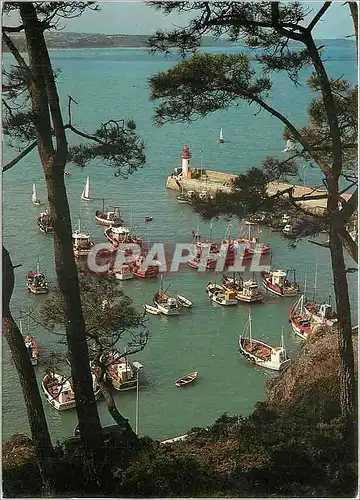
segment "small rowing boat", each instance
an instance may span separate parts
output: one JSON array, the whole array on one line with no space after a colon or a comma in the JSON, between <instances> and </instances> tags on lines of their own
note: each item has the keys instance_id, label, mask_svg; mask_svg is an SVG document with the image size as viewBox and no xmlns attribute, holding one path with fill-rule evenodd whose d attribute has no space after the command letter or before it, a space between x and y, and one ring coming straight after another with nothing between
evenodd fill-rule
<instances>
[{"instance_id":1,"label":"small rowing boat","mask_svg":"<svg viewBox=\"0 0 360 500\"><path fill-rule=\"evenodd\" d=\"M185 297L181 295L177 295L178 302L179 302L181 306L188 308L191 308L193 304L192 303L190 300Z\"/></svg>"},{"instance_id":2,"label":"small rowing boat","mask_svg":"<svg viewBox=\"0 0 360 500\"><path fill-rule=\"evenodd\" d=\"M161 313L161 311L156 307L146 304L144 304L144 309L147 313L155 315L160 315Z\"/></svg>"},{"instance_id":3,"label":"small rowing boat","mask_svg":"<svg viewBox=\"0 0 360 500\"><path fill-rule=\"evenodd\" d=\"M198 373L197 371L194 371L180 378L175 381L175 385L178 387L182 387L191 383L194 382L197 377Z\"/></svg>"}]
</instances>

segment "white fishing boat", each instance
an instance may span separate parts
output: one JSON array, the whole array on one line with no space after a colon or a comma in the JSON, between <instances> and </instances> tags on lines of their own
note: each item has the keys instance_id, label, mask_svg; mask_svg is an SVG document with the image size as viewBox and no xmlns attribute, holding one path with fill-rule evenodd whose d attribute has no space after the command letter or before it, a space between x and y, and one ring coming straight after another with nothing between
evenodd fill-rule
<instances>
[{"instance_id":1,"label":"white fishing boat","mask_svg":"<svg viewBox=\"0 0 360 500\"><path fill-rule=\"evenodd\" d=\"M221 127L219 137L217 141L217 143L221 144L224 143L223 133L223 129Z\"/></svg>"},{"instance_id":2,"label":"white fishing boat","mask_svg":"<svg viewBox=\"0 0 360 500\"><path fill-rule=\"evenodd\" d=\"M112 211L105 211L105 201L103 198L103 203L102 210L97 210L95 213L95 219L98 224L109 226L113 226L114 227L123 224L123 220L121 216L119 207L112 207L115 209Z\"/></svg>"},{"instance_id":3,"label":"white fishing boat","mask_svg":"<svg viewBox=\"0 0 360 500\"><path fill-rule=\"evenodd\" d=\"M72 238L73 252L75 257L80 257L87 256L90 252L94 245L94 244L90 237L90 234L81 230L81 222L79 217L78 222L78 227L72 234Z\"/></svg>"},{"instance_id":4,"label":"white fishing boat","mask_svg":"<svg viewBox=\"0 0 360 500\"><path fill-rule=\"evenodd\" d=\"M49 292L48 284L46 280L45 274L40 272L40 265L38 261L37 263L36 271L30 271L26 274L26 278L27 286L28 291L34 294L45 294Z\"/></svg>"},{"instance_id":5,"label":"white fishing boat","mask_svg":"<svg viewBox=\"0 0 360 500\"><path fill-rule=\"evenodd\" d=\"M286 224L282 230L282 233L284 237L293 239L294 238L296 237L296 234L292 225L290 224Z\"/></svg>"},{"instance_id":6,"label":"white fishing boat","mask_svg":"<svg viewBox=\"0 0 360 500\"><path fill-rule=\"evenodd\" d=\"M215 303L223 306L227 306L236 305L238 302L236 298L236 294L234 291L224 290L221 286L214 283L209 282L206 287L206 291L209 298Z\"/></svg>"},{"instance_id":7,"label":"white fishing boat","mask_svg":"<svg viewBox=\"0 0 360 500\"><path fill-rule=\"evenodd\" d=\"M36 190L36 186L34 182L33 184L32 201L33 204L36 205L41 205L41 203L40 198L39 200Z\"/></svg>"},{"instance_id":8,"label":"white fishing boat","mask_svg":"<svg viewBox=\"0 0 360 500\"><path fill-rule=\"evenodd\" d=\"M239 274L239 278L235 278L235 272L232 278L228 276L223 276L221 286L224 290L233 291L236 295L237 300L240 301L249 303L260 302L263 300L264 296L263 292L259 288L259 286L256 281L251 279L247 280L243 280Z\"/></svg>"},{"instance_id":9,"label":"white fishing boat","mask_svg":"<svg viewBox=\"0 0 360 500\"><path fill-rule=\"evenodd\" d=\"M161 313L165 315L172 316L179 315L180 309L179 302L177 298L169 296L168 294L164 293L163 288L163 277L161 274L160 281L160 290L158 290L154 293L153 302L155 306Z\"/></svg>"},{"instance_id":10,"label":"white fishing boat","mask_svg":"<svg viewBox=\"0 0 360 500\"><path fill-rule=\"evenodd\" d=\"M265 289L270 292L278 296L285 297L296 296L300 292L300 288L296 281L295 269L288 270L285 272L280 269L272 271L262 271L261 274L262 283ZM293 281L291 282L289 281L288 276L290 272L293 272Z\"/></svg>"},{"instance_id":11,"label":"white fishing boat","mask_svg":"<svg viewBox=\"0 0 360 500\"><path fill-rule=\"evenodd\" d=\"M318 264L316 261L314 281L314 286L312 300L308 300L304 302L304 309L307 314L313 322L324 325L329 326L333 326L338 322L337 316L330 303L330 295L329 297L329 301L320 303L316 299L317 291L318 269Z\"/></svg>"},{"instance_id":12,"label":"white fishing boat","mask_svg":"<svg viewBox=\"0 0 360 500\"><path fill-rule=\"evenodd\" d=\"M122 281L131 279L134 277L132 271L132 269L130 265L126 263L123 263L120 268L121 269L113 270L112 272L115 276L115 278Z\"/></svg>"},{"instance_id":13,"label":"white fishing boat","mask_svg":"<svg viewBox=\"0 0 360 500\"><path fill-rule=\"evenodd\" d=\"M250 311L249 312L249 316L243 334L239 335L239 352L252 363L265 368L280 371L290 366L291 360L287 355L284 345L283 330L281 336L281 347L277 346L273 347L261 341L252 338L252 323Z\"/></svg>"},{"instance_id":14,"label":"white fishing boat","mask_svg":"<svg viewBox=\"0 0 360 500\"><path fill-rule=\"evenodd\" d=\"M185 297L181 295L177 295L178 302L179 302L181 306L188 308L191 308L193 304L192 303L190 300Z\"/></svg>"},{"instance_id":15,"label":"white fishing boat","mask_svg":"<svg viewBox=\"0 0 360 500\"><path fill-rule=\"evenodd\" d=\"M189 196L188 197L188 193L184 193L184 188L185 187L181 186L181 194L179 194L176 198L177 202L181 204L190 204L191 202L191 200Z\"/></svg>"},{"instance_id":16,"label":"white fishing boat","mask_svg":"<svg viewBox=\"0 0 360 500\"><path fill-rule=\"evenodd\" d=\"M115 390L124 391L135 389L137 384L137 379L136 370L126 354L122 356L117 351L112 351L101 356L101 362L106 363L107 367L106 376L111 382Z\"/></svg>"},{"instance_id":17,"label":"white fishing boat","mask_svg":"<svg viewBox=\"0 0 360 500\"><path fill-rule=\"evenodd\" d=\"M91 201L90 188L90 179L91 178L87 177L86 181L81 197L82 200L87 201Z\"/></svg>"},{"instance_id":18,"label":"white fishing boat","mask_svg":"<svg viewBox=\"0 0 360 500\"><path fill-rule=\"evenodd\" d=\"M46 398L51 405L56 409L60 411L71 409L76 407L75 396L73 388L69 379L61 375L51 372L47 372L43 378L42 383L42 389Z\"/></svg>"},{"instance_id":19,"label":"white fishing boat","mask_svg":"<svg viewBox=\"0 0 360 500\"><path fill-rule=\"evenodd\" d=\"M71 379L53 372L47 372L43 378L41 387L48 402L56 409L60 411L76 408L75 395L71 381ZM98 400L101 394L100 388L94 374L92 374L93 388L95 400Z\"/></svg>"},{"instance_id":20,"label":"white fishing boat","mask_svg":"<svg viewBox=\"0 0 360 500\"><path fill-rule=\"evenodd\" d=\"M160 315L161 313L161 311L156 307L146 304L144 304L144 308L145 312L146 312L153 315Z\"/></svg>"}]
</instances>

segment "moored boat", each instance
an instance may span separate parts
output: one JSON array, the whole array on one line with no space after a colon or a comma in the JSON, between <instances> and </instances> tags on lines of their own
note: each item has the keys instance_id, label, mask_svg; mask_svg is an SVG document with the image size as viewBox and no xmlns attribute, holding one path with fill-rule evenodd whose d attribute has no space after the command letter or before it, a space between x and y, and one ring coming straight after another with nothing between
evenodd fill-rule
<instances>
[{"instance_id":1,"label":"moored boat","mask_svg":"<svg viewBox=\"0 0 360 500\"><path fill-rule=\"evenodd\" d=\"M262 367L278 371L282 370L289 366L292 360L287 355L285 347L284 348L283 331L281 337L281 347L277 346L273 347L261 341L252 338L252 321L250 312L243 334L239 335L239 352L249 361Z\"/></svg>"},{"instance_id":2,"label":"moored boat","mask_svg":"<svg viewBox=\"0 0 360 500\"><path fill-rule=\"evenodd\" d=\"M105 201L103 198L103 204L102 211L98 210L95 213L95 219L98 224L116 227L114 226L119 226L123 224L123 220L120 214L120 210L119 207L114 207L114 211L105 211Z\"/></svg>"},{"instance_id":3,"label":"moored boat","mask_svg":"<svg viewBox=\"0 0 360 500\"><path fill-rule=\"evenodd\" d=\"M79 217L78 222L78 227L72 234L72 238L73 252L75 257L87 256L90 252L94 245L94 244L90 237L90 234L81 230L81 223Z\"/></svg>"},{"instance_id":4,"label":"moored boat","mask_svg":"<svg viewBox=\"0 0 360 500\"><path fill-rule=\"evenodd\" d=\"M121 391L125 391L135 389L137 384L137 378L136 371L130 361L126 355L121 356L118 352L112 351L102 356L101 361L106 363L107 367L106 376L111 382L115 390Z\"/></svg>"},{"instance_id":5,"label":"moored boat","mask_svg":"<svg viewBox=\"0 0 360 500\"><path fill-rule=\"evenodd\" d=\"M304 308L304 295L302 295L294 305L290 307L289 314L289 321L291 325L293 332L305 341L311 333L311 323L309 315L306 312Z\"/></svg>"},{"instance_id":6,"label":"moored boat","mask_svg":"<svg viewBox=\"0 0 360 500\"><path fill-rule=\"evenodd\" d=\"M193 304L192 303L190 300L185 297L181 295L177 295L177 299L178 299L180 305L187 308L191 308Z\"/></svg>"},{"instance_id":7,"label":"moored boat","mask_svg":"<svg viewBox=\"0 0 360 500\"><path fill-rule=\"evenodd\" d=\"M114 268L110 273L114 274L115 278L122 281L132 279L133 275L130 264L126 263L123 263L120 267L120 268L115 270Z\"/></svg>"},{"instance_id":8,"label":"moored boat","mask_svg":"<svg viewBox=\"0 0 360 500\"><path fill-rule=\"evenodd\" d=\"M188 385L192 383L196 380L198 373L197 371L194 371L182 377L181 377L175 381L175 385L178 387L182 387Z\"/></svg>"},{"instance_id":9,"label":"moored boat","mask_svg":"<svg viewBox=\"0 0 360 500\"><path fill-rule=\"evenodd\" d=\"M217 141L218 144L220 144L224 143L223 133L223 129L221 127L219 137Z\"/></svg>"},{"instance_id":10,"label":"moored boat","mask_svg":"<svg viewBox=\"0 0 360 500\"><path fill-rule=\"evenodd\" d=\"M334 326L338 321L337 315L333 309L331 304L325 302L321 303L316 302L312 301L307 301L304 305L304 309L312 321L316 323L328 326Z\"/></svg>"},{"instance_id":11,"label":"moored boat","mask_svg":"<svg viewBox=\"0 0 360 500\"><path fill-rule=\"evenodd\" d=\"M145 218L145 222L150 222L154 220L154 217L152 216L148 216L146 217Z\"/></svg>"},{"instance_id":12,"label":"moored boat","mask_svg":"<svg viewBox=\"0 0 360 500\"><path fill-rule=\"evenodd\" d=\"M156 307L146 304L144 304L144 308L145 312L146 312L153 315L160 315L161 313L161 311Z\"/></svg>"},{"instance_id":13,"label":"moored boat","mask_svg":"<svg viewBox=\"0 0 360 500\"><path fill-rule=\"evenodd\" d=\"M248 303L260 302L263 301L264 296L262 291L259 289L259 285L255 281L251 279L247 280L243 280L240 275L239 278L235 278L235 272L233 277L223 276L221 285L223 289L235 292L237 300Z\"/></svg>"},{"instance_id":14,"label":"moored boat","mask_svg":"<svg viewBox=\"0 0 360 500\"><path fill-rule=\"evenodd\" d=\"M38 346L36 340L30 335L30 331L29 322L28 325L28 332L26 336L25 334L24 336L23 331L22 319L20 319L19 322L19 327L20 331L23 336L24 340L25 346L29 355L32 365L35 366L38 364L39 353Z\"/></svg>"},{"instance_id":15,"label":"moored boat","mask_svg":"<svg viewBox=\"0 0 360 500\"><path fill-rule=\"evenodd\" d=\"M142 279L158 277L159 273L159 265L151 264L147 265L146 261L146 257L144 255L140 255L136 260L131 263L132 274L136 277L142 278Z\"/></svg>"},{"instance_id":16,"label":"moored boat","mask_svg":"<svg viewBox=\"0 0 360 500\"><path fill-rule=\"evenodd\" d=\"M221 286L214 283L209 282L206 287L206 291L209 298L215 303L223 306L227 306L236 305L238 302L236 298L236 295L234 291L224 290Z\"/></svg>"},{"instance_id":17,"label":"moored boat","mask_svg":"<svg viewBox=\"0 0 360 500\"><path fill-rule=\"evenodd\" d=\"M43 378L42 383L42 389L46 398L51 405L56 409L60 411L71 409L76 407L75 396L73 388L70 380L63 376L52 372L47 372Z\"/></svg>"},{"instance_id":18,"label":"moored boat","mask_svg":"<svg viewBox=\"0 0 360 500\"><path fill-rule=\"evenodd\" d=\"M48 233L52 233L54 229L53 228L53 223L52 218L48 211L45 211L40 213L39 217L37 219L37 223L40 230L41 231L46 234Z\"/></svg>"},{"instance_id":19,"label":"moored boat","mask_svg":"<svg viewBox=\"0 0 360 500\"><path fill-rule=\"evenodd\" d=\"M166 294L160 291L156 291L154 295L153 301L155 306L159 309L161 313L170 316L179 315L179 303L177 299Z\"/></svg>"},{"instance_id":20,"label":"moored boat","mask_svg":"<svg viewBox=\"0 0 360 500\"><path fill-rule=\"evenodd\" d=\"M295 296L300 293L300 288L296 281L295 269L288 270L285 272L280 269L272 271L262 271L261 274L262 283L265 289L270 292L274 294L282 297ZM293 271L293 282L288 281L288 274Z\"/></svg>"},{"instance_id":21,"label":"moored boat","mask_svg":"<svg viewBox=\"0 0 360 500\"><path fill-rule=\"evenodd\" d=\"M104 232L105 236L115 249L116 250L118 249L120 244L125 245L130 244L128 245L134 244L139 245L142 249L143 243L143 238L141 238L131 234L130 228L122 226L111 226L106 228ZM122 249L125 253L127 250L126 246Z\"/></svg>"},{"instance_id":22,"label":"moored boat","mask_svg":"<svg viewBox=\"0 0 360 500\"><path fill-rule=\"evenodd\" d=\"M27 287L28 291L34 294L46 294L49 290L45 275L40 272L39 261L35 272L29 271L26 275Z\"/></svg>"}]
</instances>

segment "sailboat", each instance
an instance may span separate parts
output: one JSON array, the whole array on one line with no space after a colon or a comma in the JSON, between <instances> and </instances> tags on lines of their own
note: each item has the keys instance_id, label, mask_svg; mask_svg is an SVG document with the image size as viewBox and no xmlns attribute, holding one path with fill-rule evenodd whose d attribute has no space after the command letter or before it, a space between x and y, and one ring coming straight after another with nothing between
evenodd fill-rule
<instances>
[{"instance_id":1,"label":"sailboat","mask_svg":"<svg viewBox=\"0 0 360 500\"><path fill-rule=\"evenodd\" d=\"M176 198L177 202L181 204L190 204L191 202L190 198L186 195L188 194L184 194L184 188L182 184L181 189L181 194L179 194Z\"/></svg>"},{"instance_id":2,"label":"sailboat","mask_svg":"<svg viewBox=\"0 0 360 500\"><path fill-rule=\"evenodd\" d=\"M81 199L87 201L91 201L90 192L90 180L88 176L86 180L86 181L81 197Z\"/></svg>"},{"instance_id":3,"label":"sailboat","mask_svg":"<svg viewBox=\"0 0 360 500\"><path fill-rule=\"evenodd\" d=\"M33 188L32 199L32 203L35 205L41 205L41 202L37 195L36 188L36 186L34 182L33 184Z\"/></svg>"},{"instance_id":4,"label":"sailboat","mask_svg":"<svg viewBox=\"0 0 360 500\"><path fill-rule=\"evenodd\" d=\"M217 143L221 144L224 143L223 134L223 130L222 128L220 129L219 140L218 138Z\"/></svg>"},{"instance_id":5,"label":"sailboat","mask_svg":"<svg viewBox=\"0 0 360 500\"><path fill-rule=\"evenodd\" d=\"M281 347L277 346L273 347L258 340L252 339L252 323L250 309L248 319L244 331L239 337L239 352L251 362L260 366L270 369L278 371L285 369L290 365L291 360L287 355L284 343L283 329L282 328L281 341Z\"/></svg>"}]
</instances>

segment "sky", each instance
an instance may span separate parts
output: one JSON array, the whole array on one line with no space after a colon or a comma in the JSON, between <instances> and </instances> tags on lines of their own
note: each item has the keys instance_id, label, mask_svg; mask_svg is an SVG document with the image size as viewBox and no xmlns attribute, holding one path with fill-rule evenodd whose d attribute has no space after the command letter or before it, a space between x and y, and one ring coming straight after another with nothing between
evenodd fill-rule
<instances>
[{"instance_id":1,"label":"sky","mask_svg":"<svg viewBox=\"0 0 360 500\"><path fill-rule=\"evenodd\" d=\"M64 31L88 33L121 34L150 34L157 30L171 29L175 26L185 25L190 18L189 14L172 14L167 16L146 5L142 0L128 1L123 0L117 1L113 0L105 2L98 2L101 8L100 12L87 11L79 18L63 22ZM345 0L334 1L314 30L314 38L342 38L353 33L353 27L348 6L343 4ZM323 2L318 0L311 2L302 2L308 7L313 9L314 13L322 6Z\"/></svg>"},{"instance_id":2,"label":"sky","mask_svg":"<svg viewBox=\"0 0 360 500\"><path fill-rule=\"evenodd\" d=\"M190 16L185 14L172 14L167 16L146 5L143 1L123 1L117 1L99 2L101 8L101 12L87 12L80 18L68 22L65 31L112 34L116 33L131 34L149 34L158 29L171 29L176 25L178 26L185 25ZM316 38L341 38L353 33L353 27L348 6L343 6L344 0L333 3L317 26L314 34ZM315 1L313 2L303 2L306 6L312 8L315 12L322 6L323 2Z\"/></svg>"}]
</instances>

